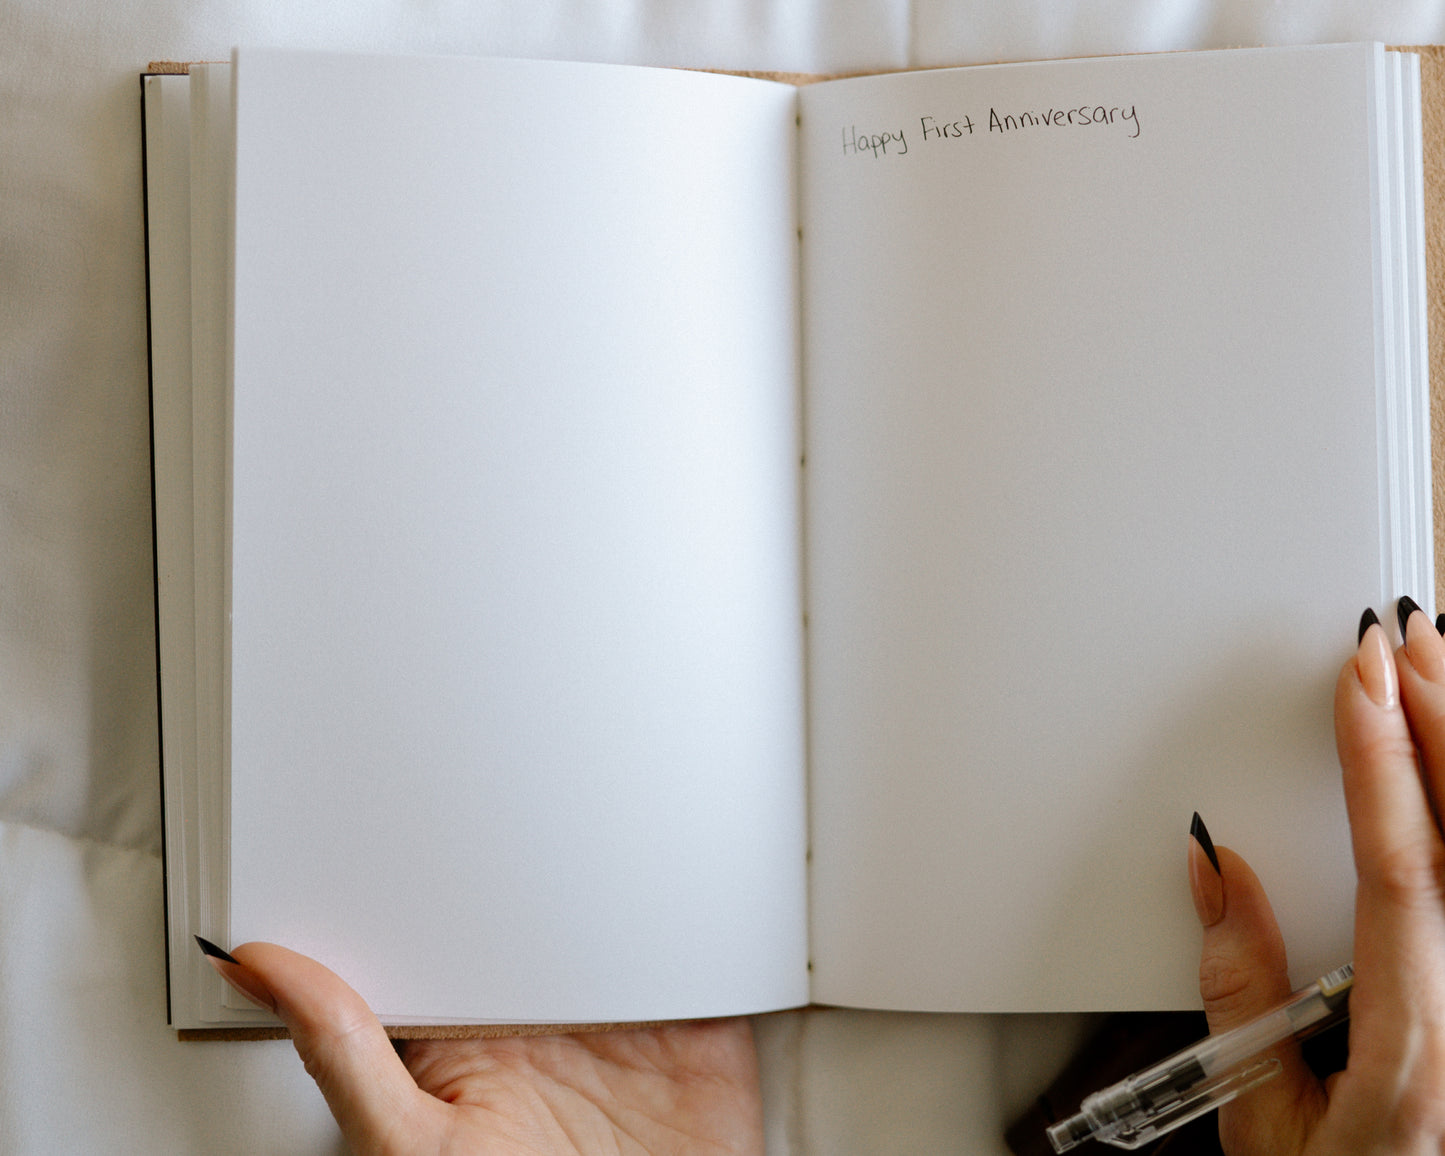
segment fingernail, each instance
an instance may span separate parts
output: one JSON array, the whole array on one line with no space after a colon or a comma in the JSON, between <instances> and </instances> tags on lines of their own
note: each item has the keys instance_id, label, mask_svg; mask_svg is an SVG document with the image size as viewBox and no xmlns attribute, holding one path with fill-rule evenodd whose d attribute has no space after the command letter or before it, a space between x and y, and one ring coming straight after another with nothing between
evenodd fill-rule
<instances>
[{"instance_id":1,"label":"fingernail","mask_svg":"<svg viewBox=\"0 0 1445 1156\"><path fill-rule=\"evenodd\" d=\"M193 936L206 957L219 959L227 963L240 964L234 957L213 943L198 935Z\"/></svg>"},{"instance_id":2,"label":"fingernail","mask_svg":"<svg viewBox=\"0 0 1445 1156\"><path fill-rule=\"evenodd\" d=\"M1445 613L1437 615L1435 622L1437 632L1444 636L1445 636Z\"/></svg>"},{"instance_id":3,"label":"fingernail","mask_svg":"<svg viewBox=\"0 0 1445 1156\"><path fill-rule=\"evenodd\" d=\"M1372 608L1366 608L1361 617L1359 624L1357 638L1357 644L1362 641L1366 632L1371 625L1377 625L1379 621L1377 616Z\"/></svg>"},{"instance_id":4,"label":"fingernail","mask_svg":"<svg viewBox=\"0 0 1445 1156\"><path fill-rule=\"evenodd\" d=\"M1192 899L1201 925L1205 927L1212 926L1222 918L1224 905L1223 885L1218 858L1208 831L1200 815L1195 811L1191 824L1188 863Z\"/></svg>"},{"instance_id":5,"label":"fingernail","mask_svg":"<svg viewBox=\"0 0 1445 1156\"><path fill-rule=\"evenodd\" d=\"M1368 623L1362 618L1359 645L1355 661L1357 674L1368 697L1380 707L1394 706L1398 697L1398 685L1394 659L1384 632L1377 619ZM1366 614L1373 618L1372 611Z\"/></svg>"},{"instance_id":6,"label":"fingernail","mask_svg":"<svg viewBox=\"0 0 1445 1156\"><path fill-rule=\"evenodd\" d=\"M1407 659L1414 670L1427 680L1438 683L1445 683L1445 643L1438 629L1431 631L1422 615L1415 627L1402 630ZM1401 597L1399 613L1409 622L1417 622L1413 611L1420 609L1411 599ZM1408 615L1404 606L1408 601L1413 609Z\"/></svg>"},{"instance_id":7,"label":"fingernail","mask_svg":"<svg viewBox=\"0 0 1445 1156\"><path fill-rule=\"evenodd\" d=\"M253 1003L267 1011L276 1012L275 998L257 976L227 952L197 934L196 940L207 961L228 984Z\"/></svg>"},{"instance_id":8,"label":"fingernail","mask_svg":"<svg viewBox=\"0 0 1445 1156\"><path fill-rule=\"evenodd\" d=\"M1421 607L1407 595L1399 598L1397 602L1397 619L1402 640L1406 637L1408 621L1411 615L1419 611Z\"/></svg>"}]
</instances>

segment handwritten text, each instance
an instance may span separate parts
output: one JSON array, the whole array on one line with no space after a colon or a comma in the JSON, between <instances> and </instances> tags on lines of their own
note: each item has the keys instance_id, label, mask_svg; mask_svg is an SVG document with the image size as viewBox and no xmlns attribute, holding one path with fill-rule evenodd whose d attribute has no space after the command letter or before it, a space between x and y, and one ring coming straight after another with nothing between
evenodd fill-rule
<instances>
[{"instance_id":1,"label":"handwritten text","mask_svg":"<svg viewBox=\"0 0 1445 1156\"><path fill-rule=\"evenodd\" d=\"M925 149L935 148L940 144L960 146L971 139L981 140L1031 129L1052 128L1064 129L1093 127L1114 130L1113 135L1134 139L1141 135L1141 123L1136 105L1084 104L1071 107L1012 110L989 107L986 120L958 111L930 113L916 117L916 129L903 124L882 131L859 130L855 123L840 130L843 157L877 160L910 155L908 133L912 132Z\"/></svg>"},{"instance_id":2,"label":"handwritten text","mask_svg":"<svg viewBox=\"0 0 1445 1156\"><path fill-rule=\"evenodd\" d=\"M1132 125L1133 131L1128 133L1129 138L1139 137L1140 128L1136 107L1131 105L1126 108L1120 106L1087 105L1074 108L1060 109L1051 108L1040 111L1031 110L1001 114L991 106L989 113L989 132L1005 133L1023 128L1104 125Z\"/></svg>"},{"instance_id":3,"label":"handwritten text","mask_svg":"<svg viewBox=\"0 0 1445 1156\"><path fill-rule=\"evenodd\" d=\"M845 156L871 154L875 159L881 156L893 155L900 156L908 154L908 146L902 128L892 131L859 134L854 125L842 131L843 152Z\"/></svg>"}]
</instances>

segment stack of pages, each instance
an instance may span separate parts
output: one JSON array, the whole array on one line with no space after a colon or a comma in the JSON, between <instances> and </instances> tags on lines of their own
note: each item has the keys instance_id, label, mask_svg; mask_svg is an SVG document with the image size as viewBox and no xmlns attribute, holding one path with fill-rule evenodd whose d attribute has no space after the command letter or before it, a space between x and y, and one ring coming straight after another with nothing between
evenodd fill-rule
<instances>
[{"instance_id":1,"label":"stack of pages","mask_svg":"<svg viewBox=\"0 0 1445 1156\"><path fill-rule=\"evenodd\" d=\"M223 988L189 938L278 941L329 963L391 1023L598 1022L713 1016L818 1003L945 1012L1194 1007L1198 938L1184 867L1191 812L1251 859L1273 896L1299 980L1349 959L1353 878L1330 721L1331 689L1362 609L1405 593L1433 603L1418 61L1370 44L1072 61L883 75L803 86L690 72L552 62L254 52L144 82L159 634L171 1021L185 1030L270 1022Z\"/></svg>"}]
</instances>

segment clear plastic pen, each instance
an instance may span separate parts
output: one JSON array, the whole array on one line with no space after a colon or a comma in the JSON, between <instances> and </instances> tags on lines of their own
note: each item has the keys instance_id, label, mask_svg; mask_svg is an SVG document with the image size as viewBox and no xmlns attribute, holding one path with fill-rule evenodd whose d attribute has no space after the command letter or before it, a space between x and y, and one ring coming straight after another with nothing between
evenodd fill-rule
<instances>
[{"instance_id":1,"label":"clear plastic pen","mask_svg":"<svg viewBox=\"0 0 1445 1156\"><path fill-rule=\"evenodd\" d=\"M1354 968L1348 963L1296 993L1275 1008L1232 1030L1208 1038L1086 1098L1077 1114L1046 1129L1056 1154L1066 1152L1089 1138L1127 1149L1134 1149L1231 1100L1277 1074L1281 1062L1268 1051L1289 1038L1302 1039L1346 1018Z\"/></svg>"}]
</instances>

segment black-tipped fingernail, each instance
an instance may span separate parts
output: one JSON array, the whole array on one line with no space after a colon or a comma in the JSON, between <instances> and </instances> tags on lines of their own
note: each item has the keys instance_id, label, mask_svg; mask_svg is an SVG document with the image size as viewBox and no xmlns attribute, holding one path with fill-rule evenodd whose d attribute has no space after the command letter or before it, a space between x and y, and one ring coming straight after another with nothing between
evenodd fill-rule
<instances>
[{"instance_id":1,"label":"black-tipped fingernail","mask_svg":"<svg viewBox=\"0 0 1445 1156\"><path fill-rule=\"evenodd\" d=\"M1420 610L1419 605L1407 595L1400 597L1397 603L1397 616L1401 637L1405 635L1407 621L1412 614Z\"/></svg>"},{"instance_id":2,"label":"black-tipped fingernail","mask_svg":"<svg viewBox=\"0 0 1445 1156\"><path fill-rule=\"evenodd\" d=\"M1366 608L1360 619L1357 637L1357 644L1362 641L1365 634L1369 627L1379 623L1378 617L1372 608Z\"/></svg>"},{"instance_id":3,"label":"black-tipped fingernail","mask_svg":"<svg viewBox=\"0 0 1445 1156\"><path fill-rule=\"evenodd\" d=\"M1194 812L1189 833L1201 846L1217 874L1221 874L1219 861L1212 840L1204 823L1198 812Z\"/></svg>"},{"instance_id":4,"label":"black-tipped fingernail","mask_svg":"<svg viewBox=\"0 0 1445 1156\"><path fill-rule=\"evenodd\" d=\"M1443 636L1445 636L1445 613L1437 615L1435 622L1437 632Z\"/></svg>"},{"instance_id":5,"label":"black-tipped fingernail","mask_svg":"<svg viewBox=\"0 0 1445 1156\"><path fill-rule=\"evenodd\" d=\"M237 960L227 952L199 935L194 936L203 953L207 956L217 958L227 963L240 964Z\"/></svg>"}]
</instances>

